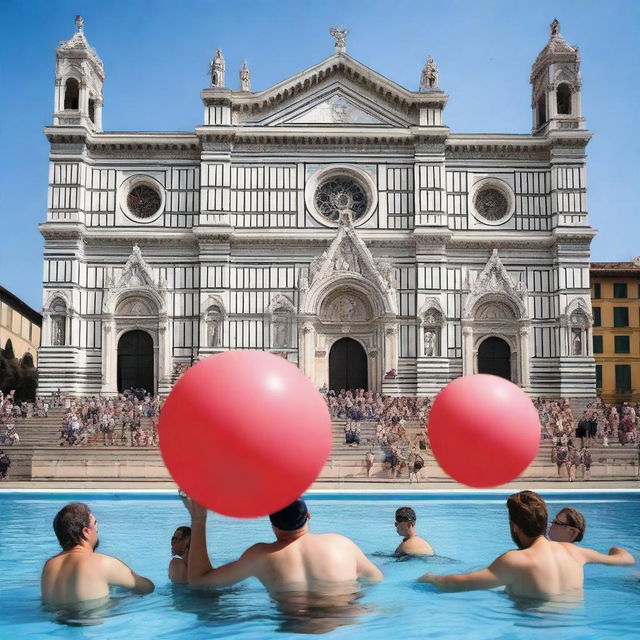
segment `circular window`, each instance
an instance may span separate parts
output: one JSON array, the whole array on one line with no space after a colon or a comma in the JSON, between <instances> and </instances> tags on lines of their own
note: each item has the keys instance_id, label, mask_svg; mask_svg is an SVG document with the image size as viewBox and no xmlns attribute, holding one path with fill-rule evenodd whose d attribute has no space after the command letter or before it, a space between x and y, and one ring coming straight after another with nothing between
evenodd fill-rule
<instances>
[{"instance_id":1,"label":"circular window","mask_svg":"<svg viewBox=\"0 0 640 640\"><path fill-rule=\"evenodd\" d=\"M338 221L342 210L348 209L352 211L354 220L360 219L365 213L367 209L368 199L362 187L354 180L348 177L333 177L322 183L315 192L315 206L320 214L331 221Z\"/></svg>"},{"instance_id":2,"label":"circular window","mask_svg":"<svg viewBox=\"0 0 640 640\"><path fill-rule=\"evenodd\" d=\"M369 172L374 173L375 169L370 167L351 165L334 165L318 169L311 169L305 185L305 201L308 211L315 220L324 226L339 226L341 213L346 210L351 211L352 222L360 225L365 223L377 208L377 188Z\"/></svg>"},{"instance_id":3,"label":"circular window","mask_svg":"<svg viewBox=\"0 0 640 640\"><path fill-rule=\"evenodd\" d=\"M151 217L159 211L162 201L160 194L153 188L145 184L139 184L131 189L127 196L127 206L130 212L137 217L145 219Z\"/></svg>"},{"instance_id":4,"label":"circular window","mask_svg":"<svg viewBox=\"0 0 640 640\"><path fill-rule=\"evenodd\" d=\"M147 175L135 175L127 178L120 186L118 190L118 202L123 213L134 222L147 224L156 220L161 216L165 206L165 193L163 187L156 179Z\"/></svg>"},{"instance_id":5,"label":"circular window","mask_svg":"<svg viewBox=\"0 0 640 640\"><path fill-rule=\"evenodd\" d=\"M471 212L481 223L492 225L500 225L506 222L513 215L515 207L515 199L511 190L507 184L500 180L492 178L486 178L477 182L473 186L469 195Z\"/></svg>"},{"instance_id":6,"label":"circular window","mask_svg":"<svg viewBox=\"0 0 640 640\"><path fill-rule=\"evenodd\" d=\"M474 205L478 213L487 220L494 221L500 220L506 215L508 207L508 203L506 198L502 192L496 188L492 187L481 189L476 195Z\"/></svg>"}]
</instances>

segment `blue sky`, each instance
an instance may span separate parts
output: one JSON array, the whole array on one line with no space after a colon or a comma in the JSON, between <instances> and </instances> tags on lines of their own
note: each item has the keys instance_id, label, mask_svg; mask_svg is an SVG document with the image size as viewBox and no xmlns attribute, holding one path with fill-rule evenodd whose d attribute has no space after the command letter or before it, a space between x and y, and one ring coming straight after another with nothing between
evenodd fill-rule
<instances>
[{"instance_id":1,"label":"blue sky","mask_svg":"<svg viewBox=\"0 0 640 640\"><path fill-rule=\"evenodd\" d=\"M640 102L640 2L633 0L535 0L419 0L229 1L192 0L150 1L135 0L104 2L40 0L35 2L0 0L0 81L3 88L0 111L0 283L38 310L41 306L42 239L36 226L46 217L48 143L41 130L52 120L56 44L72 36L77 12L85 17L85 34L104 62L106 75L103 125L105 130L189 131L203 122L199 91L207 85L207 67L216 47L221 47L227 63L227 87L239 88L238 71L244 58L248 59L254 90L261 90L320 61L334 51L328 29L335 24L349 27L348 53L406 88L417 89L424 58L430 53L439 65L441 86L450 96L444 120L453 132L529 133L531 125L529 72L534 59L547 42L550 22L557 17L566 41L581 48L583 114L594 137L588 147L589 208L591 224L600 231L592 245L592 260L629 260L640 253L640 162L640 128L637 123L637 106Z\"/></svg>"}]
</instances>

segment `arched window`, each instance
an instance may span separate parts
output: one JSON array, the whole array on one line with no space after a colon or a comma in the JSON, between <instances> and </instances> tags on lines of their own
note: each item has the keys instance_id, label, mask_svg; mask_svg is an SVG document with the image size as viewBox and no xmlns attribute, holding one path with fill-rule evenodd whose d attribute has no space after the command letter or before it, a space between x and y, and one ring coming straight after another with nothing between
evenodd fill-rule
<instances>
[{"instance_id":1,"label":"arched window","mask_svg":"<svg viewBox=\"0 0 640 640\"><path fill-rule=\"evenodd\" d=\"M65 303L62 299L56 298L51 305L50 309L51 321L51 344L54 346L64 346L66 343L66 326L67 308Z\"/></svg>"},{"instance_id":2,"label":"arched window","mask_svg":"<svg viewBox=\"0 0 640 640\"><path fill-rule=\"evenodd\" d=\"M95 124L95 106L96 102L94 98L92 96L89 100L88 107L89 117L91 121Z\"/></svg>"},{"instance_id":3,"label":"arched window","mask_svg":"<svg viewBox=\"0 0 640 640\"><path fill-rule=\"evenodd\" d=\"M536 108L537 118L537 123L538 127L542 126L547 120L545 95L542 95L538 100Z\"/></svg>"},{"instance_id":4,"label":"arched window","mask_svg":"<svg viewBox=\"0 0 640 640\"><path fill-rule=\"evenodd\" d=\"M65 85L64 110L77 110L79 107L79 82L74 78L68 78Z\"/></svg>"},{"instance_id":5,"label":"arched window","mask_svg":"<svg viewBox=\"0 0 640 640\"><path fill-rule=\"evenodd\" d=\"M587 331L590 323L588 318L582 309L576 309L571 314L569 319L570 327L570 342L569 353L574 356L582 356L587 355Z\"/></svg>"},{"instance_id":6,"label":"arched window","mask_svg":"<svg viewBox=\"0 0 640 640\"><path fill-rule=\"evenodd\" d=\"M206 316L207 336L207 347L218 347L221 343L221 339L223 323L223 311L217 304L208 308Z\"/></svg>"},{"instance_id":7,"label":"arched window","mask_svg":"<svg viewBox=\"0 0 640 640\"><path fill-rule=\"evenodd\" d=\"M561 115L567 115L571 114L571 92L570 87L565 83L561 83L558 87L556 91L557 113Z\"/></svg>"}]
</instances>

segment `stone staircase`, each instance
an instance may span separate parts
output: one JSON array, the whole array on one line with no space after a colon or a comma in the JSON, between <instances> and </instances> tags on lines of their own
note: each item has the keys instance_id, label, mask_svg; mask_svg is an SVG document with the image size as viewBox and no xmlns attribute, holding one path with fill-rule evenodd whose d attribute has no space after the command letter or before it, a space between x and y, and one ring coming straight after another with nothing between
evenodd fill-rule
<instances>
[{"instance_id":1,"label":"stone staircase","mask_svg":"<svg viewBox=\"0 0 640 640\"><path fill-rule=\"evenodd\" d=\"M118 446L104 446L102 434L98 434L94 442L86 446L59 446L59 435L64 409L53 409L47 418L16 419L16 430L20 437L20 444L12 446L0 445L11 458L12 464L9 475L12 480L42 480L162 481L171 480L157 447L121 446L121 428L116 429L115 440ZM345 421L335 419L333 423L333 444L331 453L317 480L324 482L372 483L390 487L397 484L408 486L408 473L405 469L400 478L392 478L382 461L383 452L374 445L376 457L369 479L366 474L365 455L375 438L376 422L359 422L362 443L356 447L345 444L344 431ZM639 480L639 451L637 446L612 443L608 448L596 443L591 448L593 462L590 476L595 480ZM543 440L536 458L520 477L535 481L554 480L558 478L556 465L551 463L551 440ZM419 452L426 464L419 473L419 481L451 483L451 479L442 471L429 450ZM408 421L405 426L411 441L423 429L417 421ZM150 430L149 419L144 419L143 428Z\"/></svg>"}]
</instances>

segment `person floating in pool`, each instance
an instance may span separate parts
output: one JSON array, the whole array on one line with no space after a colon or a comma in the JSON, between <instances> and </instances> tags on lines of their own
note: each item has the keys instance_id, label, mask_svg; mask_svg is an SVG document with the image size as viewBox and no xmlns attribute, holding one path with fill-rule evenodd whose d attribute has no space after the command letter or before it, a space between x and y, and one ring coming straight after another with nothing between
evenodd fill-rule
<instances>
[{"instance_id":1,"label":"person floating in pool","mask_svg":"<svg viewBox=\"0 0 640 640\"><path fill-rule=\"evenodd\" d=\"M179 584L184 584L188 583L188 558L191 533L191 528L187 526L180 526L175 531L171 539L171 550L172 558L169 564L168 572L171 582Z\"/></svg>"},{"instance_id":2,"label":"person floating in pool","mask_svg":"<svg viewBox=\"0 0 640 640\"><path fill-rule=\"evenodd\" d=\"M428 542L416 534L416 521L417 517L415 511L409 507L402 507L396 510L395 517L395 524L396 530L399 536L403 537L403 540L395 551L395 555L434 555L434 550Z\"/></svg>"},{"instance_id":3,"label":"person floating in pool","mask_svg":"<svg viewBox=\"0 0 640 640\"><path fill-rule=\"evenodd\" d=\"M487 568L467 574L440 576L428 573L420 577L417 581L432 584L445 591L467 591L505 586L509 594L513 596L548 600L563 596L567 597L581 595L583 586L583 567L587 562L622 566L635 564L633 556L623 549L614 547L606 555L565 542L555 542L545 537L548 516L545 501L533 491L523 491L510 496L507 501L512 539L518 545L518 550L505 552Z\"/></svg>"},{"instance_id":4,"label":"person floating in pool","mask_svg":"<svg viewBox=\"0 0 640 640\"><path fill-rule=\"evenodd\" d=\"M95 552L99 542L97 521L87 505L82 503L71 503L62 508L55 517L53 523L54 532L62 548L62 552L46 561L41 576L41 591L43 602L53 607L75 605L84 602L107 598L110 593L110 586L119 586L142 595L150 593L154 590L154 584L149 580L135 573L126 565L116 558Z\"/></svg>"},{"instance_id":5,"label":"person floating in pool","mask_svg":"<svg viewBox=\"0 0 640 640\"><path fill-rule=\"evenodd\" d=\"M192 500L186 502L191 514L191 542L188 566L188 580L190 585L201 586L229 586L253 576L259 579L273 596L293 591L317 593L328 591L334 594L344 588L351 593L358 578L370 582L378 582L384 578L381 572L350 539L338 534L311 534L307 525L310 517L305 501L299 499L269 517L277 541L270 543L258 543L246 550L239 559L214 569L208 557L206 541L206 509Z\"/></svg>"}]
</instances>

